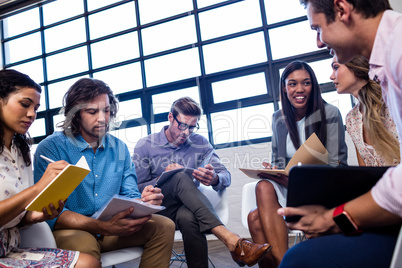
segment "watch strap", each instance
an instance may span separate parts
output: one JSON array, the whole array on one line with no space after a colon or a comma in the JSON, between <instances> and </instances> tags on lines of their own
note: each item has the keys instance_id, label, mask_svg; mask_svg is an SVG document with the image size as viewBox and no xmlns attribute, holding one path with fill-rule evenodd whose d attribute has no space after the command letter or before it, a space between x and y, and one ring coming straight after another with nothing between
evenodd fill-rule
<instances>
[{"instance_id":1,"label":"watch strap","mask_svg":"<svg viewBox=\"0 0 402 268\"><path fill-rule=\"evenodd\" d=\"M336 207L334 211L333 216L334 217L344 212L344 206L347 204L345 203L342 204Z\"/></svg>"},{"instance_id":2,"label":"watch strap","mask_svg":"<svg viewBox=\"0 0 402 268\"><path fill-rule=\"evenodd\" d=\"M337 217L338 215L343 214L346 216L350 223L355 229L356 230L352 233L344 233L347 235L352 235L361 233L362 231L354 221L350 215L344 209L346 203L344 203L336 207L333 213L333 218ZM340 226L338 224L339 229L340 228L342 232L342 226Z\"/></svg>"}]
</instances>

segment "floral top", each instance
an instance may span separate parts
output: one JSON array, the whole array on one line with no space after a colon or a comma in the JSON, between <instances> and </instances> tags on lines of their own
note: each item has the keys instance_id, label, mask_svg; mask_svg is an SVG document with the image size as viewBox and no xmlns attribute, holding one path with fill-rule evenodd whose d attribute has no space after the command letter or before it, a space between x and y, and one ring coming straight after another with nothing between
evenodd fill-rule
<instances>
[{"instance_id":1,"label":"floral top","mask_svg":"<svg viewBox=\"0 0 402 268\"><path fill-rule=\"evenodd\" d=\"M19 229L17 226L24 216L26 212L25 211L3 226L0 226L0 267L20 267L43 268L53 267L64 268L74 268L79 256L79 252L52 248L19 248L21 239ZM5 146L0 158L0 201L11 197L26 189L33 184L33 174L31 165L27 167L20 152L13 143L11 147L11 153Z\"/></svg>"},{"instance_id":2,"label":"floral top","mask_svg":"<svg viewBox=\"0 0 402 268\"><path fill-rule=\"evenodd\" d=\"M346 127L347 131L350 135L357 150L367 166L385 166L389 165L385 160L372 146L365 143L363 136L363 126L362 115L359 108L361 106L358 104L353 107L353 109L346 115ZM383 122L384 126L391 134L398 141L398 136L395 124L390 115L388 108L384 104L383 108L385 117ZM398 164L397 160L394 158L394 165Z\"/></svg>"},{"instance_id":3,"label":"floral top","mask_svg":"<svg viewBox=\"0 0 402 268\"><path fill-rule=\"evenodd\" d=\"M33 175L31 166L26 166L21 154L13 143L11 147L11 153L5 146L0 158L0 199L1 201L11 197L17 194L32 185L33 185ZM0 226L0 257L2 257L13 249L18 247L20 239L18 228L16 226L25 215L25 211L3 226Z\"/></svg>"}]
</instances>

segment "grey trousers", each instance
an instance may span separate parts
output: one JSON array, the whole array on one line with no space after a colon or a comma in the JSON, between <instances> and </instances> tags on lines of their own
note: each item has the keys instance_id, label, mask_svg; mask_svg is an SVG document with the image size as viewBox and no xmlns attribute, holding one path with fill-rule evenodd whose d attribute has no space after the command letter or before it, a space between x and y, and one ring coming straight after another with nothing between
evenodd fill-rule
<instances>
[{"instance_id":1,"label":"grey trousers","mask_svg":"<svg viewBox=\"0 0 402 268\"><path fill-rule=\"evenodd\" d=\"M179 172L160 186L164 197L162 205L167 208L159 213L173 220L176 225L176 229L180 230L183 236L184 249L187 261L188 268L203 268L208 267L208 252L207 241L205 235L213 228L222 224L215 212L213 207L207 197L198 190L193 181L193 178L185 173Z\"/></svg>"}]
</instances>

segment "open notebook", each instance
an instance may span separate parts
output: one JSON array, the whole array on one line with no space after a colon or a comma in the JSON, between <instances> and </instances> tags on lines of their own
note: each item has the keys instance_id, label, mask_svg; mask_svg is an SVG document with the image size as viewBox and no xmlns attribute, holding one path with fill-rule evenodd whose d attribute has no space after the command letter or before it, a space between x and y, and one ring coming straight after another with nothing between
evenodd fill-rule
<instances>
[{"instance_id":1,"label":"open notebook","mask_svg":"<svg viewBox=\"0 0 402 268\"><path fill-rule=\"evenodd\" d=\"M288 176L290 168L297 165L300 163L304 165L328 165L328 152L315 133L313 133L299 148L291 159L287 165L284 170L278 169L248 169L240 168L241 171L251 178L260 179L259 174L264 173L271 175L275 175L282 174Z\"/></svg>"}]
</instances>

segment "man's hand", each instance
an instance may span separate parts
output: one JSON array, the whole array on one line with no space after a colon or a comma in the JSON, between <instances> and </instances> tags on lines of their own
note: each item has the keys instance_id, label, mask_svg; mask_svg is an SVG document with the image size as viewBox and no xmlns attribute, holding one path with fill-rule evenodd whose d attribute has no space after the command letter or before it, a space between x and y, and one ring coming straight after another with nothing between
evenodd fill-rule
<instances>
[{"instance_id":1,"label":"man's hand","mask_svg":"<svg viewBox=\"0 0 402 268\"><path fill-rule=\"evenodd\" d=\"M332 216L334 209L329 210L322 206L318 205L308 205L306 206L302 206L295 208L290 207L282 208L278 209L278 215L283 216L289 217L296 216L301 216L300 220L296 222L287 222L287 226L291 229L302 230L308 239L325 235L332 233L340 233L339 229L333 220Z\"/></svg>"},{"instance_id":2,"label":"man's hand","mask_svg":"<svg viewBox=\"0 0 402 268\"><path fill-rule=\"evenodd\" d=\"M151 217L151 215L141 218L135 219L127 218L135 209L132 207L126 210L116 214L113 218L106 222L107 228L105 228L105 235L127 236L132 234L141 230L143 226Z\"/></svg>"},{"instance_id":3,"label":"man's hand","mask_svg":"<svg viewBox=\"0 0 402 268\"><path fill-rule=\"evenodd\" d=\"M156 205L161 205L164 196L162 193L160 188L156 188L151 185L149 185L145 187L142 193L141 199L144 203L145 202Z\"/></svg>"},{"instance_id":4,"label":"man's hand","mask_svg":"<svg viewBox=\"0 0 402 268\"><path fill-rule=\"evenodd\" d=\"M176 163L171 163L173 164L170 164L166 167L165 171L168 171L178 169L183 168L183 166Z\"/></svg>"},{"instance_id":5,"label":"man's hand","mask_svg":"<svg viewBox=\"0 0 402 268\"><path fill-rule=\"evenodd\" d=\"M219 180L219 179L218 175L214 172L214 168L209 164L208 164L204 167L206 168L199 167L198 170L194 170L193 174L192 174L194 178L204 185L208 186L212 185L213 186L218 184Z\"/></svg>"}]
</instances>

